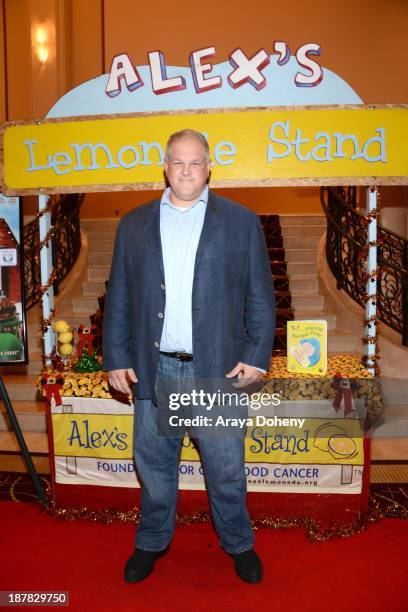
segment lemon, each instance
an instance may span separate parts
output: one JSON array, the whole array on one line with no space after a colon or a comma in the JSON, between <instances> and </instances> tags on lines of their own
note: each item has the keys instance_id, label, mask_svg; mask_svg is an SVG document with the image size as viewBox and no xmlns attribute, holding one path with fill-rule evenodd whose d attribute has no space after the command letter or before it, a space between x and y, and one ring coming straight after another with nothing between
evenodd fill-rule
<instances>
[{"instance_id":1,"label":"lemon","mask_svg":"<svg viewBox=\"0 0 408 612\"><path fill-rule=\"evenodd\" d=\"M73 345L70 343L64 343L60 345L59 349L59 353L64 356L67 356L72 354L73 350Z\"/></svg>"},{"instance_id":2,"label":"lemon","mask_svg":"<svg viewBox=\"0 0 408 612\"><path fill-rule=\"evenodd\" d=\"M71 343L71 342L73 338L73 333L69 331L64 332L60 333L59 333L57 337L58 341L59 342L63 344L66 343Z\"/></svg>"},{"instance_id":3,"label":"lemon","mask_svg":"<svg viewBox=\"0 0 408 612\"><path fill-rule=\"evenodd\" d=\"M65 320L57 320L54 324L54 328L55 332L59 333L69 331L70 326L69 325Z\"/></svg>"}]
</instances>

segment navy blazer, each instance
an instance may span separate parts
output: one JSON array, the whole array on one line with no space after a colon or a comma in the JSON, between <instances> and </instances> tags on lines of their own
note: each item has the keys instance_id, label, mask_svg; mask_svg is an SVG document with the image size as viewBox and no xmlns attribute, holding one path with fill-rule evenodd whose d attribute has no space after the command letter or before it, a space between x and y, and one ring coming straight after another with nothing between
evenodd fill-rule
<instances>
[{"instance_id":1,"label":"navy blazer","mask_svg":"<svg viewBox=\"0 0 408 612\"><path fill-rule=\"evenodd\" d=\"M243 206L210 192L204 222L196 254L192 298L192 332L195 376L199 379L210 378L223 378L239 361L268 370L273 344L275 324L275 299L269 260L261 224L257 215ZM160 200L156 200L131 211L122 218L118 227L104 313L103 336L103 369L108 370L133 368L139 381L135 386L135 394L138 399L155 398L154 389L166 296L160 235Z\"/></svg>"}]
</instances>

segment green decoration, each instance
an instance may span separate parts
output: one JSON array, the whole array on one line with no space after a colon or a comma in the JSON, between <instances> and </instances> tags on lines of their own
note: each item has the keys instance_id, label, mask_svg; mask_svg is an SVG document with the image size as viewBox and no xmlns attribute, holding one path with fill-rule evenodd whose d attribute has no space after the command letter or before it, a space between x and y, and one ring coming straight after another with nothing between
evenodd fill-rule
<instances>
[{"instance_id":1,"label":"green decoration","mask_svg":"<svg viewBox=\"0 0 408 612\"><path fill-rule=\"evenodd\" d=\"M98 360L95 348L92 355L89 355L87 346L85 345L82 350L82 354L79 358L75 366L75 371L82 373L88 373L95 372L101 370L101 367Z\"/></svg>"}]
</instances>

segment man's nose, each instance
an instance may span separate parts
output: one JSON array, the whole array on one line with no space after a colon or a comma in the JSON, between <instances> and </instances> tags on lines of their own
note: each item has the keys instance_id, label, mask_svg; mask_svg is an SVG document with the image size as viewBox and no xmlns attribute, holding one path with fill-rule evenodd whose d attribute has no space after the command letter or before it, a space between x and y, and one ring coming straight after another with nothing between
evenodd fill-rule
<instances>
[{"instance_id":1,"label":"man's nose","mask_svg":"<svg viewBox=\"0 0 408 612\"><path fill-rule=\"evenodd\" d=\"M184 175L188 175L191 171L191 169L190 164L183 164L182 169L183 176Z\"/></svg>"}]
</instances>

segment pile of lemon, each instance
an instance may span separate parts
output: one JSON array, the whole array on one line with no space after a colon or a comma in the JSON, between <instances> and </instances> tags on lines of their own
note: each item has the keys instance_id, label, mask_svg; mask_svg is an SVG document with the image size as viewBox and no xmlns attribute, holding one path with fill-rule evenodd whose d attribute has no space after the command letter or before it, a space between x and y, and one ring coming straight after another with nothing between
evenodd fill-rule
<instances>
[{"instance_id":1,"label":"pile of lemon","mask_svg":"<svg viewBox=\"0 0 408 612\"><path fill-rule=\"evenodd\" d=\"M64 320L60 319L54 323L53 328L57 336L58 347L58 351L61 356L68 356L72 354L74 349L73 344L73 333L69 324Z\"/></svg>"}]
</instances>

